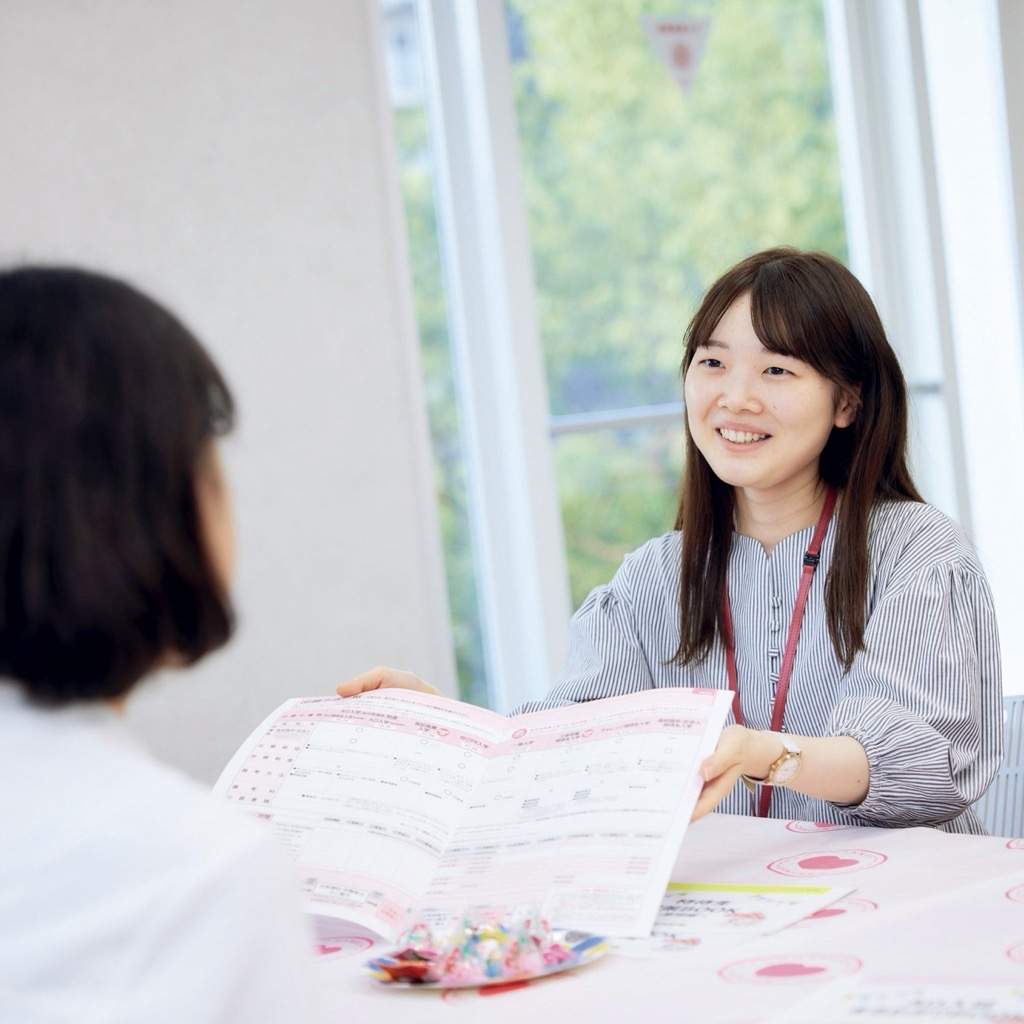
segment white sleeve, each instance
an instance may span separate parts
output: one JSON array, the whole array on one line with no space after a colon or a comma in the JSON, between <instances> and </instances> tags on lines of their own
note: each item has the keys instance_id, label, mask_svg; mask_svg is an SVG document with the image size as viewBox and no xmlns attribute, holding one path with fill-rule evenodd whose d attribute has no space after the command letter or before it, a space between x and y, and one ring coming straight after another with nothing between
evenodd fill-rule
<instances>
[{"instance_id":1,"label":"white sleeve","mask_svg":"<svg viewBox=\"0 0 1024 1024\"><path fill-rule=\"evenodd\" d=\"M327 1020L316 976L312 932L300 906L294 870L270 838L246 827L241 840L211 852L208 863L169 883L165 908L153 919L141 921L119 984L112 986L118 1002L99 1018L107 1024L271 1024Z\"/></svg>"}]
</instances>

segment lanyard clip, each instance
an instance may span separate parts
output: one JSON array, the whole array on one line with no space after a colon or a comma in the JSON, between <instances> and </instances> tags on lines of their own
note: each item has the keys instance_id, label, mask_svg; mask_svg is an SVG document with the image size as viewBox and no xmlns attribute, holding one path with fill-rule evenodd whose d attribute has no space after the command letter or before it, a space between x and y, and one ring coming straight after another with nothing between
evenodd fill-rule
<instances>
[{"instance_id":1,"label":"lanyard clip","mask_svg":"<svg viewBox=\"0 0 1024 1024\"><path fill-rule=\"evenodd\" d=\"M820 556L819 554L806 551L803 557L803 564L806 566L810 566L816 569L820 561Z\"/></svg>"}]
</instances>

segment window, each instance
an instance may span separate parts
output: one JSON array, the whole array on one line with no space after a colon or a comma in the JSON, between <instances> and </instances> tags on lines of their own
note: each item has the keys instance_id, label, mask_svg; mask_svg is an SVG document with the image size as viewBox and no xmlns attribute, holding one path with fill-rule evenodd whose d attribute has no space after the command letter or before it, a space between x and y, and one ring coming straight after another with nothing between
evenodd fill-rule
<instances>
[{"instance_id":1,"label":"window","mask_svg":"<svg viewBox=\"0 0 1024 1024\"><path fill-rule=\"evenodd\" d=\"M462 696L503 710L545 692L560 660L567 615L591 587L610 578L625 551L672 527L683 448L678 370L683 331L700 293L718 273L747 253L776 243L823 249L849 262L875 297L908 375L912 394L912 460L925 496L971 527L971 510L990 508L968 466L963 439L980 430L961 420L962 344L944 287L956 260L943 249L938 212L959 198L940 172L958 158L957 134L928 103L950 79L935 26L944 20L955 43L957 6L942 2L921 21L917 4L874 0L691 0L685 17L708 19L706 42L692 86L683 93L646 40L641 19L662 9L646 0L475 1L457 4L391 0L384 5L386 25L405 25L402 43L389 27L390 53L422 64L391 77L435 449ZM991 55L976 25L969 58L983 66Z\"/></svg>"},{"instance_id":2,"label":"window","mask_svg":"<svg viewBox=\"0 0 1024 1024\"><path fill-rule=\"evenodd\" d=\"M639 0L600 4L511 0L513 80L561 506L574 606L595 585L610 578L625 552L673 526L683 443L678 369L684 328L703 290L728 266L751 252L778 243L823 250L845 260L846 244L823 11L819 0L727 0L686 6L687 19L707 18L706 47L686 95L649 45L640 19L664 7Z\"/></svg>"}]
</instances>

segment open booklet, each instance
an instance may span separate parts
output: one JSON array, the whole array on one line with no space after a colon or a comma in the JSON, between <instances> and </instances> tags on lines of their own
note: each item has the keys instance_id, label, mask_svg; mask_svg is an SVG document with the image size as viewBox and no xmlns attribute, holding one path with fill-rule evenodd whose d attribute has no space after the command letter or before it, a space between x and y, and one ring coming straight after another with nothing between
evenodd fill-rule
<instances>
[{"instance_id":1,"label":"open booklet","mask_svg":"<svg viewBox=\"0 0 1024 1024\"><path fill-rule=\"evenodd\" d=\"M511 718L441 697L392 688L351 698L298 698L283 703L244 743L216 782L215 794L269 821L298 862L309 909L316 914L354 921L392 940L402 932L414 907L457 913L467 906L537 906L556 927L582 929L613 936L649 935L701 787L699 765L715 746L732 698L728 691L671 688L650 690Z\"/></svg>"}]
</instances>

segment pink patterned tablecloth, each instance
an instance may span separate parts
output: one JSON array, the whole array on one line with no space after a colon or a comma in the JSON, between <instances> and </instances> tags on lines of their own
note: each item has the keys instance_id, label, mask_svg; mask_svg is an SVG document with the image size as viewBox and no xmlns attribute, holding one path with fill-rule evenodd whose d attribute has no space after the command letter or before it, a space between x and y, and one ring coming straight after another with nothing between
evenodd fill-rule
<instances>
[{"instance_id":1,"label":"pink patterned tablecloth","mask_svg":"<svg viewBox=\"0 0 1024 1024\"><path fill-rule=\"evenodd\" d=\"M1024 1021L1005 1010L1018 999L1024 1007L1024 840L955 836L928 829L887 830L713 815L690 826L672 877L678 881L778 885L795 881L854 890L839 902L782 931L723 951L670 962L609 955L584 968L506 989L433 991L386 988L364 975L363 963L384 947L340 924L321 923L319 970L340 1020L451 1021L486 1018L488 1024L558 1019L636 1022L661 1020L713 1024L828 1024L848 1021Z\"/></svg>"}]
</instances>

